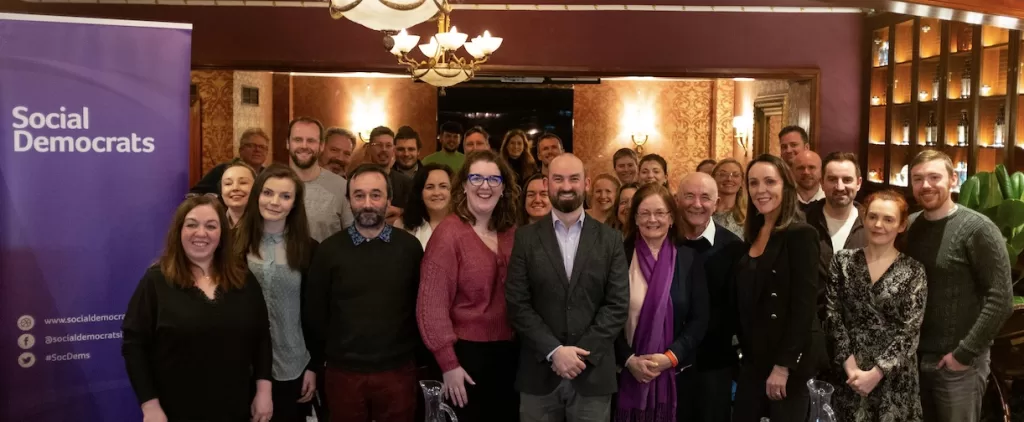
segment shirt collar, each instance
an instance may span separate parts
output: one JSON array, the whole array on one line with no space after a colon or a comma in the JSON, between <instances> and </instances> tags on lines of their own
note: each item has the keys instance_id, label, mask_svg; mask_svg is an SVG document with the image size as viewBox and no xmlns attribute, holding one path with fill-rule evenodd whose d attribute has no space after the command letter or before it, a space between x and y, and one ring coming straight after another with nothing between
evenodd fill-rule
<instances>
[{"instance_id":1,"label":"shirt collar","mask_svg":"<svg viewBox=\"0 0 1024 422\"><path fill-rule=\"evenodd\" d=\"M564 225L561 221L552 209L551 213L553 221L553 224L556 229L561 225ZM586 215L586 211L582 211L577 221L572 224L574 226L579 225L582 229L583 222Z\"/></svg>"},{"instance_id":2,"label":"shirt collar","mask_svg":"<svg viewBox=\"0 0 1024 422\"><path fill-rule=\"evenodd\" d=\"M348 227L348 232L354 245L358 246L364 243L367 243L373 240L365 237L357 230L354 224ZM384 228L376 238L386 243L390 243L391 239L392 227L391 225L386 224Z\"/></svg>"},{"instance_id":3,"label":"shirt collar","mask_svg":"<svg viewBox=\"0 0 1024 422\"><path fill-rule=\"evenodd\" d=\"M698 239L703 238L707 240L711 246L714 246L714 241L716 233L716 225L714 220L709 220L706 228L698 238Z\"/></svg>"},{"instance_id":4,"label":"shirt collar","mask_svg":"<svg viewBox=\"0 0 1024 422\"><path fill-rule=\"evenodd\" d=\"M282 242L284 238L284 232L280 233L265 233L264 231L263 238L263 243L278 244Z\"/></svg>"},{"instance_id":5,"label":"shirt collar","mask_svg":"<svg viewBox=\"0 0 1024 422\"><path fill-rule=\"evenodd\" d=\"M822 187L821 187L819 183L819 188L817 192L815 194L810 200L805 202L798 194L797 197L798 201L804 204L809 204L818 200L825 198L825 194Z\"/></svg>"}]
</instances>

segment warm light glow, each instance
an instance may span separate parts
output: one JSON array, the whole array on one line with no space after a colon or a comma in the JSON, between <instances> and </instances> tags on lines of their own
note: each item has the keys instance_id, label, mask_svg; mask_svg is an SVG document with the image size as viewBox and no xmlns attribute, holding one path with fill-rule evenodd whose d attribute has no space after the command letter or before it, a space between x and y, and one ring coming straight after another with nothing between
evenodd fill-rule
<instances>
[{"instance_id":1,"label":"warm light glow","mask_svg":"<svg viewBox=\"0 0 1024 422\"><path fill-rule=\"evenodd\" d=\"M466 42L468 35L464 33L459 33L454 25L448 32L440 33L435 35L438 44L446 50L458 50Z\"/></svg>"},{"instance_id":2,"label":"warm light glow","mask_svg":"<svg viewBox=\"0 0 1024 422\"><path fill-rule=\"evenodd\" d=\"M877 96L872 96L870 101L871 105L875 105L876 106L881 104L881 99Z\"/></svg>"},{"instance_id":3,"label":"warm light glow","mask_svg":"<svg viewBox=\"0 0 1024 422\"><path fill-rule=\"evenodd\" d=\"M394 46L391 51L392 53L397 55L410 52L416 46L419 41L420 37L415 35L409 35L404 28L399 34L392 36L394 42Z\"/></svg>"},{"instance_id":4,"label":"warm light glow","mask_svg":"<svg viewBox=\"0 0 1024 422\"><path fill-rule=\"evenodd\" d=\"M638 99L635 101L626 103L624 109L621 125L626 136L635 146L640 147L647 143L657 132L655 124L655 108L652 101L648 101L645 99Z\"/></svg>"},{"instance_id":5,"label":"warm light glow","mask_svg":"<svg viewBox=\"0 0 1024 422\"><path fill-rule=\"evenodd\" d=\"M480 50L485 55L490 55L500 47L503 40L503 38L497 37L493 37L486 29L482 36L475 37L472 41Z\"/></svg>"},{"instance_id":6,"label":"warm light glow","mask_svg":"<svg viewBox=\"0 0 1024 422\"><path fill-rule=\"evenodd\" d=\"M733 117L732 124L736 132L736 137L741 138L747 138L752 131L754 122L752 116L748 115L741 115Z\"/></svg>"},{"instance_id":7,"label":"warm light glow","mask_svg":"<svg viewBox=\"0 0 1024 422\"><path fill-rule=\"evenodd\" d=\"M379 0L330 0L331 15L337 18L342 17L376 31L397 30L411 27L428 20L450 6L444 1L390 0L386 2ZM418 3L419 5L408 10L400 10ZM388 6L389 4L402 6L397 9ZM351 9L343 12L341 11L349 8Z\"/></svg>"},{"instance_id":8,"label":"warm light glow","mask_svg":"<svg viewBox=\"0 0 1024 422\"><path fill-rule=\"evenodd\" d=\"M981 95L983 96L987 96L991 95L992 88L988 85L983 85L980 90Z\"/></svg>"},{"instance_id":9,"label":"warm light glow","mask_svg":"<svg viewBox=\"0 0 1024 422\"><path fill-rule=\"evenodd\" d=\"M428 44L422 44L418 46L420 50L423 55L429 58L435 58L439 54L441 50L435 36L430 38Z\"/></svg>"},{"instance_id":10,"label":"warm light glow","mask_svg":"<svg viewBox=\"0 0 1024 422\"><path fill-rule=\"evenodd\" d=\"M923 90L919 92L919 101L927 101L929 97L929 95L927 91L923 91Z\"/></svg>"},{"instance_id":11,"label":"warm light glow","mask_svg":"<svg viewBox=\"0 0 1024 422\"><path fill-rule=\"evenodd\" d=\"M385 118L385 109L383 101L371 95L369 87L367 85L367 92L365 97L353 99L351 106L352 110L350 117L350 122L349 126L353 131L362 141L367 143L370 141L369 134L373 128L386 125Z\"/></svg>"},{"instance_id":12,"label":"warm light glow","mask_svg":"<svg viewBox=\"0 0 1024 422\"><path fill-rule=\"evenodd\" d=\"M733 78L733 81L738 82L750 82L755 80L754 78L744 77L737 77Z\"/></svg>"}]
</instances>

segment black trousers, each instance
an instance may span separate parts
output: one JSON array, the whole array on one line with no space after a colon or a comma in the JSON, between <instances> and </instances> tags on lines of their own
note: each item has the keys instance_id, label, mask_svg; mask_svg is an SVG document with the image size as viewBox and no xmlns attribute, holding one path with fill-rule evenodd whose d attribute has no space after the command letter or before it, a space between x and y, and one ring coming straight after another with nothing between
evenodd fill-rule
<instances>
[{"instance_id":1,"label":"black trousers","mask_svg":"<svg viewBox=\"0 0 1024 422\"><path fill-rule=\"evenodd\" d=\"M729 422L732 417L732 384L736 368L730 367L715 369L696 369L692 367L684 370L677 377L677 422Z\"/></svg>"},{"instance_id":2,"label":"black trousers","mask_svg":"<svg viewBox=\"0 0 1024 422\"><path fill-rule=\"evenodd\" d=\"M802 376L791 372L786 385L786 398L778 401L770 400L766 393L766 382L772 368L750 368L754 365L745 365L741 368L733 417L733 422L759 422L762 417L769 417L772 422L805 422L808 416L810 401L809 392L806 384L810 377Z\"/></svg>"},{"instance_id":3,"label":"black trousers","mask_svg":"<svg viewBox=\"0 0 1024 422\"><path fill-rule=\"evenodd\" d=\"M469 403L464 408L454 407L460 422L519 422L519 394L514 388L519 356L519 347L517 342L511 341L489 342L472 342L460 340L454 346L455 352L461 366L474 381L476 385L465 384Z\"/></svg>"},{"instance_id":4,"label":"black trousers","mask_svg":"<svg viewBox=\"0 0 1024 422\"><path fill-rule=\"evenodd\" d=\"M273 411L272 422L306 422L306 416L310 415L311 403L297 403L301 396L302 383L304 376L300 375L296 380L284 381L272 380Z\"/></svg>"}]
</instances>

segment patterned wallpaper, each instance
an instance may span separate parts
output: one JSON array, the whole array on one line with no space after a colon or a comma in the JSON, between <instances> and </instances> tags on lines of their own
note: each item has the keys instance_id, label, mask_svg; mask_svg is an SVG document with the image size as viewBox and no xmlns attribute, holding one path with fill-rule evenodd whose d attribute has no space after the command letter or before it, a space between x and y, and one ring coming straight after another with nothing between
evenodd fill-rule
<instances>
[{"instance_id":1,"label":"patterned wallpaper","mask_svg":"<svg viewBox=\"0 0 1024 422\"><path fill-rule=\"evenodd\" d=\"M717 79L715 82L715 120L716 124L715 128L715 149L713 158L719 160L734 156L735 137L732 124L732 120L734 116L735 88L735 81L728 79Z\"/></svg>"},{"instance_id":2,"label":"patterned wallpaper","mask_svg":"<svg viewBox=\"0 0 1024 422\"><path fill-rule=\"evenodd\" d=\"M232 100L234 88L233 71L191 71L191 83L196 84L201 103L202 123L202 170L204 174L219 163L229 160L235 155L234 140L233 104Z\"/></svg>"},{"instance_id":3,"label":"patterned wallpaper","mask_svg":"<svg viewBox=\"0 0 1024 422\"><path fill-rule=\"evenodd\" d=\"M234 73L233 90L233 119L234 123L233 138L233 145L234 151L238 150L241 135L245 130L255 127L261 128L269 135L273 133L272 109L273 105L272 84L272 72L246 72L238 71ZM241 91L243 86L257 88L259 92L259 105L241 104ZM267 153L267 163L272 162L272 148Z\"/></svg>"},{"instance_id":4,"label":"patterned wallpaper","mask_svg":"<svg viewBox=\"0 0 1024 422\"><path fill-rule=\"evenodd\" d=\"M421 155L425 156L435 150L437 134L437 89L425 83L415 83L407 78L349 78L294 75L292 79L292 117L309 116L319 119L326 126L340 126L355 132L362 130L367 132L378 125L384 125L396 131L400 126L408 125L418 132L422 142ZM352 163L363 162L364 145L357 141L357 148L353 153Z\"/></svg>"},{"instance_id":5,"label":"patterned wallpaper","mask_svg":"<svg viewBox=\"0 0 1024 422\"><path fill-rule=\"evenodd\" d=\"M649 81L627 80L604 80L600 84L575 86L574 101L574 152L583 160L588 172L592 176L602 173L613 173L612 156L618 148L634 146L631 140L628 115L637 114L642 122L643 118L653 119L646 124L653 126L652 134L644 147L644 153L657 153L668 161L670 185L674 187L682 176L693 170L700 161L709 157L710 153L712 84L712 80L655 80Z\"/></svg>"}]
</instances>

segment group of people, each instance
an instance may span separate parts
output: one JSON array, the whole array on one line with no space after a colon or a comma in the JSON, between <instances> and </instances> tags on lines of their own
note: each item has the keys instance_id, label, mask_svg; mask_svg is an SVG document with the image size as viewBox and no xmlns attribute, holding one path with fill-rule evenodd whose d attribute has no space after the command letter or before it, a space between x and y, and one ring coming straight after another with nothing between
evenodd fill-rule
<instances>
[{"instance_id":1,"label":"group of people","mask_svg":"<svg viewBox=\"0 0 1024 422\"><path fill-rule=\"evenodd\" d=\"M125 362L146 421L304 421L314 408L320 421L409 422L422 417L418 380L437 379L461 421L761 421L806 421L810 403L809 380L818 379L835 385L835 408L841 421L978 421L987 378L989 345L1011 310L1009 260L999 230L985 216L954 204L949 192L958 183L949 156L924 150L909 164L913 194L922 211L912 214L902 194L881 190L856 203L862 177L854 154L833 152L823 161L809 148L806 132L796 126L782 129L782 157L762 155L748 162L706 160L670 190L665 159L621 149L613 157L614 174L588 175L581 160L565 151L553 133L538 136L536 161L526 132L509 131L496 154L484 129L442 125L439 151L419 161L421 142L412 128L372 130L365 163L350 168L351 133L300 117L289 124L289 165L263 165L269 140L261 130L244 132L237 159L216 167L176 210L161 257L144 275L130 301L123 325Z\"/></svg>"}]
</instances>

